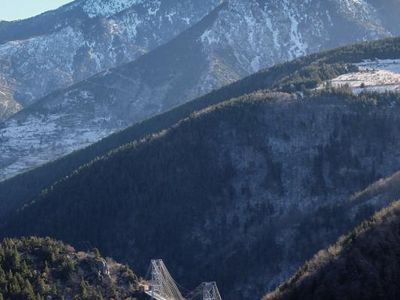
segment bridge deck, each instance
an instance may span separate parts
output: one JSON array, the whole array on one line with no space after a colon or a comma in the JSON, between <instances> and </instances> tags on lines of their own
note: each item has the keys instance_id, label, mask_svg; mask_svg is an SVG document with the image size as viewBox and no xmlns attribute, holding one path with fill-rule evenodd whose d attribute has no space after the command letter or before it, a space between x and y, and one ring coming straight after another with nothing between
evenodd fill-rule
<instances>
[{"instance_id":1,"label":"bridge deck","mask_svg":"<svg viewBox=\"0 0 400 300\"><path fill-rule=\"evenodd\" d=\"M173 299L167 299L158 294L153 292L149 290L144 292L146 293L146 294L153 298L157 300L175 300Z\"/></svg>"}]
</instances>

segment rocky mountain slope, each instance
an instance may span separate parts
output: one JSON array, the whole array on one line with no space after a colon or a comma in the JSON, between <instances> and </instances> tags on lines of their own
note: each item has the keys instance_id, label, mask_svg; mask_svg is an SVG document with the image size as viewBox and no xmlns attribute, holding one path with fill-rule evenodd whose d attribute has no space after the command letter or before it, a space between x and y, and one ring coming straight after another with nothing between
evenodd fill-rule
<instances>
[{"instance_id":1,"label":"rocky mountain slope","mask_svg":"<svg viewBox=\"0 0 400 300\"><path fill-rule=\"evenodd\" d=\"M51 299L134 299L138 291L138 278L128 267L117 263L109 259L102 258L96 249L94 252L78 252L72 247L48 238L44 239L31 237L20 239L5 239L0 244L0 299L8 300L15 299L28 299L32 300Z\"/></svg>"},{"instance_id":2,"label":"rocky mountain slope","mask_svg":"<svg viewBox=\"0 0 400 300\"><path fill-rule=\"evenodd\" d=\"M12 90L13 97L20 103L25 106L57 89L66 87L111 67L114 67L133 60L145 53L168 41L197 22L219 4L220 0L193 1L189 0L180 1L140 0L77 0L54 11L48 12L30 19L13 22L0 22L0 77L4 77L8 83L13 83Z\"/></svg>"},{"instance_id":3,"label":"rocky mountain slope","mask_svg":"<svg viewBox=\"0 0 400 300\"><path fill-rule=\"evenodd\" d=\"M253 0L247 1L229 0L217 8L214 2L208 5L208 11L214 9L206 18L168 44L130 64L105 72L64 90L55 93L42 99L34 106L4 123L0 132L2 150L0 178L4 179L85 146L113 132L158 113L245 76L264 67L307 53L354 41L371 39L398 34L397 22L389 18L384 19L380 6L375 2L338 0L322 1L265 1ZM392 10L400 13L400 8L390 0L380 1L380 5L390 6ZM169 7L169 2L161 2L161 7ZM82 66L91 65L90 61L83 60Z\"/></svg>"},{"instance_id":4,"label":"rocky mountain slope","mask_svg":"<svg viewBox=\"0 0 400 300\"><path fill-rule=\"evenodd\" d=\"M193 44L207 25L215 19L217 10L203 20L171 42L157 49L133 62L105 72L60 91L53 93L27 108L0 125L0 135L2 156L0 162L1 170L1 179L17 174L25 169L33 167L52 159L60 157L79 148L90 144L104 137L117 130L179 104L182 98L190 99L197 94L192 89L193 82L197 82L198 74L192 70L200 70L207 67L197 60L203 57L201 50ZM180 65L179 73L176 65Z\"/></svg>"},{"instance_id":5,"label":"rocky mountain slope","mask_svg":"<svg viewBox=\"0 0 400 300\"><path fill-rule=\"evenodd\" d=\"M277 300L290 299L294 300L323 299L381 299L394 300L400 298L400 291L398 283L399 279L398 271L400 266L399 254L400 240L400 203L396 202L378 213L371 219L365 222L349 234L341 238L338 242L327 249L318 253L312 260L308 262L286 283L281 286L275 291L269 294L263 299L268 300Z\"/></svg>"},{"instance_id":6,"label":"rocky mountain slope","mask_svg":"<svg viewBox=\"0 0 400 300\"><path fill-rule=\"evenodd\" d=\"M2 236L14 236L35 234L53 236L78 245L89 242L106 254L128 263L142 272L148 266L139 262L162 256L168 263L177 280L190 289L201 279L216 280L224 297L231 299L254 299L281 282L317 250L328 245L376 209L385 206L391 199L355 202L351 210L346 204L351 196L383 176L387 176L400 169L398 131L400 123L400 97L393 94L357 96L342 90L313 93L303 98L290 94L257 92L205 109L180 122L171 128L143 140L134 142L82 168L45 191L35 201L18 212L1 229Z\"/></svg>"}]
</instances>

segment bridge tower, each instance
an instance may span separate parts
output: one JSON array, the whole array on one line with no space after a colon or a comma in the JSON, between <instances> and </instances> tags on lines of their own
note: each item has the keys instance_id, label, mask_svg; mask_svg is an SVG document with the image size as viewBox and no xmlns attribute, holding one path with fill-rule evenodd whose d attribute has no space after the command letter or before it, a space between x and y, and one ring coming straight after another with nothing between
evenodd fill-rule
<instances>
[{"instance_id":1,"label":"bridge tower","mask_svg":"<svg viewBox=\"0 0 400 300\"><path fill-rule=\"evenodd\" d=\"M164 263L161 259L151 260L151 272L150 289L148 293L153 299L160 300L184 300L184 299L179 290L175 282L166 267Z\"/></svg>"},{"instance_id":2,"label":"bridge tower","mask_svg":"<svg viewBox=\"0 0 400 300\"><path fill-rule=\"evenodd\" d=\"M202 284L202 296L203 300L222 300L216 282L206 282Z\"/></svg>"}]
</instances>

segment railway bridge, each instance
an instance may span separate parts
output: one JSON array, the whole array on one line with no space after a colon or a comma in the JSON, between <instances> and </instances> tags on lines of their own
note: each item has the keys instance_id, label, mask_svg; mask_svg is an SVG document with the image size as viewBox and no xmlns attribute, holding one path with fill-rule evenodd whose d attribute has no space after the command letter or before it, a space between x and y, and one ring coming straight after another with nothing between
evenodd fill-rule
<instances>
[{"instance_id":1,"label":"railway bridge","mask_svg":"<svg viewBox=\"0 0 400 300\"><path fill-rule=\"evenodd\" d=\"M216 282L204 282L201 284L193 291L184 296L182 296L177 284L174 280L161 259L151 260L150 271L150 280L141 283L145 293L153 299L158 300L222 300Z\"/></svg>"}]
</instances>

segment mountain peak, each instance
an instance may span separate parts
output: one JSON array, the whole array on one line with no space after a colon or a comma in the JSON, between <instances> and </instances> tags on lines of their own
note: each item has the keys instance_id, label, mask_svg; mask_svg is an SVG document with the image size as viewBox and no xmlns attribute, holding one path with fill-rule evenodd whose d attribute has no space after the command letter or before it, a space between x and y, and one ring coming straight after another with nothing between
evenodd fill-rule
<instances>
[{"instance_id":1,"label":"mountain peak","mask_svg":"<svg viewBox=\"0 0 400 300\"><path fill-rule=\"evenodd\" d=\"M124 10L134 5L142 4L145 0L88 0L84 3L83 8L87 15L92 18L100 16L105 17L111 16ZM156 2L160 3L160 0L151 0L150 2Z\"/></svg>"}]
</instances>

